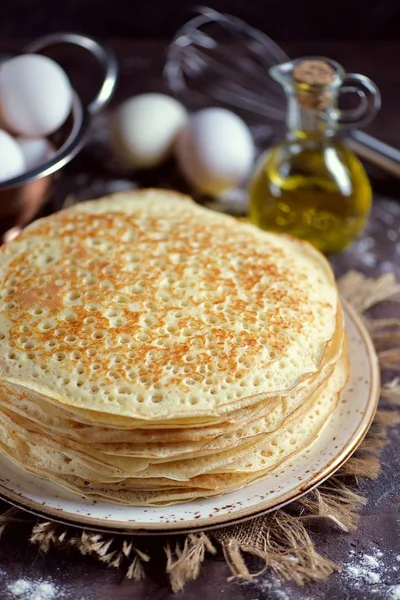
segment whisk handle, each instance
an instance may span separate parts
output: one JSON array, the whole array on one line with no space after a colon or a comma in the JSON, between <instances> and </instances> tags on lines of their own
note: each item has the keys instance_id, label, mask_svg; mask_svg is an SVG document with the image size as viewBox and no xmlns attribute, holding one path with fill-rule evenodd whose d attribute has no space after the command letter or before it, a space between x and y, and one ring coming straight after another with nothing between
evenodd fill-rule
<instances>
[{"instance_id":1,"label":"whisk handle","mask_svg":"<svg viewBox=\"0 0 400 600\"><path fill-rule=\"evenodd\" d=\"M362 131L354 130L347 134L346 141L347 145L362 158L374 165L379 167L397 177L400 178L400 150L391 146L376 138Z\"/></svg>"}]
</instances>

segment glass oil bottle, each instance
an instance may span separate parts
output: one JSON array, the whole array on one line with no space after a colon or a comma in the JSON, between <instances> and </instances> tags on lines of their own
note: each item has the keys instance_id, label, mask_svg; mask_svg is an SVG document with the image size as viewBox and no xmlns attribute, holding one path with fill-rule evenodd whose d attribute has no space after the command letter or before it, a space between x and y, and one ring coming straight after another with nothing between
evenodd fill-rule
<instances>
[{"instance_id":1,"label":"glass oil bottle","mask_svg":"<svg viewBox=\"0 0 400 600\"><path fill-rule=\"evenodd\" d=\"M372 195L370 183L362 165L357 157L336 135L340 125L361 125L374 116L380 105L379 89L368 78L357 74L346 75L339 64L329 59L321 58L308 58L293 61L273 67L270 71L271 76L283 86L288 100L286 137L262 156L251 179L249 188L250 208L250 220L262 229L287 233L307 240L325 253L333 253L343 249L363 231L370 211ZM361 101L358 108L344 111L337 108L339 93L352 92L358 94Z\"/></svg>"}]
</instances>

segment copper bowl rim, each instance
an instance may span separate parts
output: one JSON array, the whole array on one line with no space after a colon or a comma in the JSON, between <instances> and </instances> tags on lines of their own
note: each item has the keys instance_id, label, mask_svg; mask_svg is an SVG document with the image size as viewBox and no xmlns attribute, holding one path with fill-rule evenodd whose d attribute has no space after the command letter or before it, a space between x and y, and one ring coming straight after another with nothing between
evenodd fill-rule
<instances>
[{"instance_id":1,"label":"copper bowl rim","mask_svg":"<svg viewBox=\"0 0 400 600\"><path fill-rule=\"evenodd\" d=\"M84 144L90 120L89 113L77 94L73 91L72 108L71 112L72 118L72 126L68 136L64 143L56 152L51 159L41 165L22 174L2 182L0 182L0 192L6 190L21 186L29 182L45 177L54 173L59 170L74 158Z\"/></svg>"}]
</instances>

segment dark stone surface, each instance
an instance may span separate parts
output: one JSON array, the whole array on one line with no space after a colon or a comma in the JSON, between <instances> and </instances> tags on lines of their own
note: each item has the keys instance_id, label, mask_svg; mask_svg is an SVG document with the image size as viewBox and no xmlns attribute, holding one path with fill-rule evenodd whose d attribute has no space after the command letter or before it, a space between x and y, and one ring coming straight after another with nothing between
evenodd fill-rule
<instances>
[{"instance_id":1,"label":"dark stone surface","mask_svg":"<svg viewBox=\"0 0 400 600\"><path fill-rule=\"evenodd\" d=\"M394 600L400 598L400 522L399 518L400 498L400 426L391 431L388 444L383 452L382 473L376 481L361 481L360 490L368 497L368 504L363 510L359 528L355 534L342 534L328 527L320 528L316 535L320 552L344 565L343 572L330 578L328 582L310 585L301 590L290 584L277 584L266 573L250 583L228 582L229 573L221 555L206 560L198 581L189 584L178 597L184 600L202 598L224 600ZM145 542L155 557L146 568L149 578L143 582L123 581L120 572L107 568L97 560L79 555L76 551L51 552L47 557L28 544L27 537L36 518L28 518L28 522L17 524L5 532L0 544L0 600L14 599L8 586L20 578L51 581L57 585L56 599L75 600L127 600L133 598L145 600L166 600L175 597L169 590L163 570L163 552L164 538L152 538ZM105 143L106 129L106 115L100 115L93 124L92 138L88 146L62 174L56 185L48 211L61 206L67 197L72 200L89 198L128 187L135 183L183 186L170 165L159 171L141 177L123 170L111 162ZM343 274L351 267L372 276L392 270L400 280L400 205L398 199L400 183L377 172L373 178L375 200L368 230L350 249L332 259L337 275ZM378 44L369 46L334 44L310 44L288 48L291 54L299 55L309 51L325 53L341 61L348 68L368 74L378 82L383 91L384 105L382 113L369 130L392 143L400 143L400 123L397 117L400 92L393 83L400 77L397 66L400 55L400 44ZM121 61L122 71L118 94L114 104L128 95L141 91L164 89L160 78L163 59L160 45L150 43L136 44L119 41L113 44ZM76 67L72 75L78 87L87 88L86 74ZM376 310L376 315L384 317L399 311L387 302ZM249 564L255 572L260 568L257 561L250 559ZM33 596L26 595L21 600L33 600ZM373 557L369 562L365 555Z\"/></svg>"}]
</instances>

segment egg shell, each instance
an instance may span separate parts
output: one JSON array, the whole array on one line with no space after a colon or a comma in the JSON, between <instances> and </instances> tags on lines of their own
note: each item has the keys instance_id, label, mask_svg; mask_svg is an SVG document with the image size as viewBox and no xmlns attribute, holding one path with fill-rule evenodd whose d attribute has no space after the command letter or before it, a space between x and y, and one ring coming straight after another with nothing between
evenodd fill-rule
<instances>
[{"instance_id":1,"label":"egg shell","mask_svg":"<svg viewBox=\"0 0 400 600\"><path fill-rule=\"evenodd\" d=\"M0 182L3 182L22 174L25 170L25 164L24 157L21 150L16 142L12 137L12 136L3 130L0 130Z\"/></svg>"},{"instance_id":2,"label":"egg shell","mask_svg":"<svg viewBox=\"0 0 400 600\"><path fill-rule=\"evenodd\" d=\"M34 169L43 165L55 154L55 150L52 144L45 138L16 138L15 140L22 152L25 162L26 170Z\"/></svg>"},{"instance_id":3,"label":"egg shell","mask_svg":"<svg viewBox=\"0 0 400 600\"><path fill-rule=\"evenodd\" d=\"M187 112L181 103L167 95L155 93L146 93L128 99L118 108L111 122L110 139L111 145L118 156L130 167L146 169L158 166L168 158L172 153L174 143L179 133L187 121Z\"/></svg>"},{"instance_id":4,"label":"egg shell","mask_svg":"<svg viewBox=\"0 0 400 600\"><path fill-rule=\"evenodd\" d=\"M72 104L72 89L68 77L60 66L54 61L47 57L34 54L24 54L11 59L3 63L0 67L0 100L2 120L10 131L23 136L37 137L50 135L60 128L66 120L71 110Z\"/></svg>"},{"instance_id":5,"label":"egg shell","mask_svg":"<svg viewBox=\"0 0 400 600\"><path fill-rule=\"evenodd\" d=\"M241 183L249 173L253 164L255 155L255 147L251 133L245 122L234 113L228 110L220 108L208 108L193 114L180 135L176 145L176 154L179 167L182 173L190 184L200 191L213 195L217 195Z\"/></svg>"}]
</instances>

